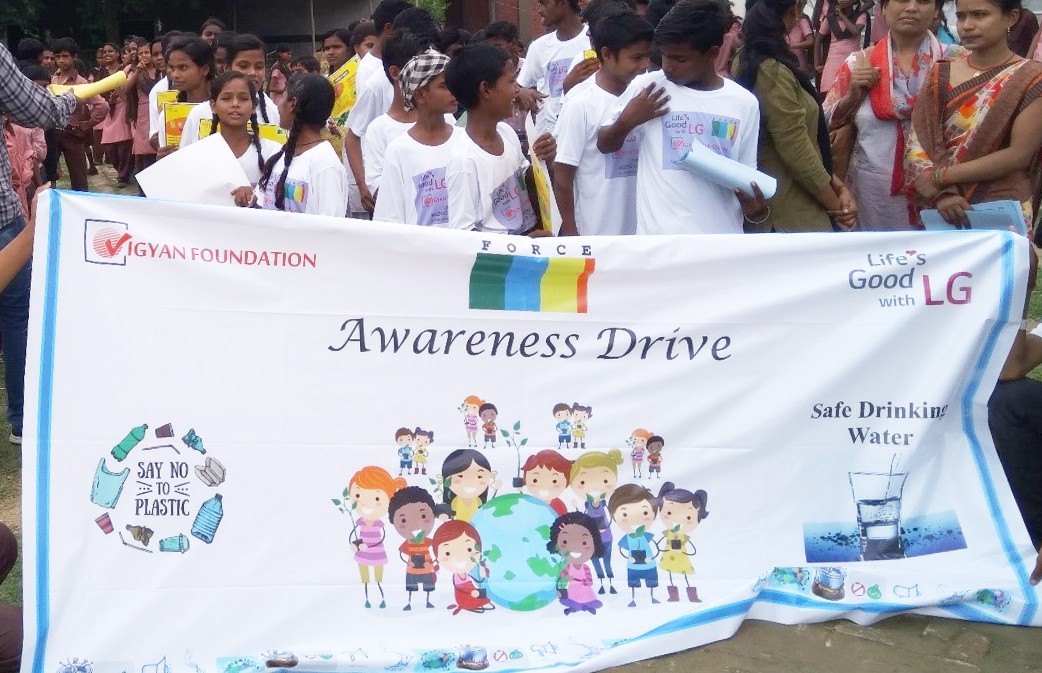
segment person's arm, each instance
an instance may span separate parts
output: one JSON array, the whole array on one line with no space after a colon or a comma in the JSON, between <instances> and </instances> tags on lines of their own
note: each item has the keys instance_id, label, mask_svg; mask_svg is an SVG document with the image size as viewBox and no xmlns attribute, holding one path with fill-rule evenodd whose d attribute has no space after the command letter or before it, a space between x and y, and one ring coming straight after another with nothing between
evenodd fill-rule
<instances>
[{"instance_id":1,"label":"person's arm","mask_svg":"<svg viewBox=\"0 0 1042 673\"><path fill-rule=\"evenodd\" d=\"M665 115L668 111L669 96L665 94L665 89L650 84L626 104L619 116L612 124L604 126L599 130L597 140L597 148L603 155L615 152L622 148L625 140L632 131L645 122Z\"/></svg>"},{"instance_id":2,"label":"person's arm","mask_svg":"<svg viewBox=\"0 0 1042 673\"><path fill-rule=\"evenodd\" d=\"M984 182L1004 177L1017 170L1026 170L1042 145L1042 96L1023 109L1014 121L1007 147L974 160L944 168L940 182L941 187L958 184Z\"/></svg>"},{"instance_id":3,"label":"person's arm","mask_svg":"<svg viewBox=\"0 0 1042 673\"><path fill-rule=\"evenodd\" d=\"M799 22L804 31L804 37L799 41L789 45L793 50L804 49L809 49L814 45L815 41L814 31L809 19L805 16L800 17Z\"/></svg>"},{"instance_id":4,"label":"person's arm","mask_svg":"<svg viewBox=\"0 0 1042 673\"><path fill-rule=\"evenodd\" d=\"M525 60L518 75L517 82L520 88L516 97L518 108L531 112L537 111L540 101L547 97L535 88L538 81L541 68L545 68L541 61L542 54L539 45L534 42L529 48L528 56Z\"/></svg>"},{"instance_id":5,"label":"person's arm","mask_svg":"<svg viewBox=\"0 0 1042 673\"><path fill-rule=\"evenodd\" d=\"M823 108L831 126L852 119L868 91L878 83L880 76L879 70L870 65L869 56L870 51L866 50L852 55L841 67L837 75L836 81L826 98Z\"/></svg>"},{"instance_id":6,"label":"person's arm","mask_svg":"<svg viewBox=\"0 0 1042 673\"><path fill-rule=\"evenodd\" d=\"M77 107L78 101L71 91L59 96L54 96L46 90L25 77L20 71L7 49L0 43L0 113L6 114L16 123L24 127L63 128Z\"/></svg>"},{"instance_id":7,"label":"person's arm","mask_svg":"<svg viewBox=\"0 0 1042 673\"><path fill-rule=\"evenodd\" d=\"M90 114L89 119L83 122L83 128L88 129L93 128L102 122L109 113L110 107L108 102L101 95L97 95L85 102Z\"/></svg>"},{"instance_id":8,"label":"person's arm","mask_svg":"<svg viewBox=\"0 0 1042 673\"><path fill-rule=\"evenodd\" d=\"M375 209L375 202L366 182L365 169L362 154L362 140L348 127L344 139L344 154L347 159L349 167L358 187L363 207L370 213Z\"/></svg>"},{"instance_id":9,"label":"person's arm","mask_svg":"<svg viewBox=\"0 0 1042 673\"><path fill-rule=\"evenodd\" d=\"M574 178L578 167L566 163L556 162L555 167L554 193L562 220L558 236L579 236L575 219L574 196Z\"/></svg>"},{"instance_id":10,"label":"person's arm","mask_svg":"<svg viewBox=\"0 0 1042 673\"><path fill-rule=\"evenodd\" d=\"M564 93L569 92L576 85L586 80L600 69L600 61L595 57L593 58L587 58L581 61L568 71L563 83L563 89Z\"/></svg>"},{"instance_id":11,"label":"person's arm","mask_svg":"<svg viewBox=\"0 0 1042 673\"><path fill-rule=\"evenodd\" d=\"M841 11L837 11L837 16L839 20L844 26L846 30L856 35L861 35L865 28L866 22L864 14L859 15L856 21L851 21L847 15Z\"/></svg>"}]
</instances>

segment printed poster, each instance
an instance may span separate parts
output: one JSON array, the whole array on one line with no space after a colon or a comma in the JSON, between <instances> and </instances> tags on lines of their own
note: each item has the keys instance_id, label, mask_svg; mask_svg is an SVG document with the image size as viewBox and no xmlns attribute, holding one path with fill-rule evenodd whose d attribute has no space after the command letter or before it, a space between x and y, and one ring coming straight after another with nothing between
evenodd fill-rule
<instances>
[{"instance_id":1,"label":"printed poster","mask_svg":"<svg viewBox=\"0 0 1042 673\"><path fill-rule=\"evenodd\" d=\"M1027 269L1026 240L1005 232L567 238L542 240L259 211L52 191L41 205L34 264L24 455L26 673L265 673L269 671L593 671L726 638L748 617L793 623L845 618L864 624L901 612L1038 627L1038 590L1027 583L1032 550L989 438L984 405L1019 323Z\"/></svg>"}]
</instances>

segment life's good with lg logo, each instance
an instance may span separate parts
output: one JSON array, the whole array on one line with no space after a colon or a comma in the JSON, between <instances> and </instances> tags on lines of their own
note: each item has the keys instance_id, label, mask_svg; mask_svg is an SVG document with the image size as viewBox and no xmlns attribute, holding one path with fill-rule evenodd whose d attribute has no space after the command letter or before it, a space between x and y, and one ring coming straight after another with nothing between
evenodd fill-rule
<instances>
[{"instance_id":1,"label":"life's good with lg logo","mask_svg":"<svg viewBox=\"0 0 1042 673\"><path fill-rule=\"evenodd\" d=\"M917 305L917 289L921 286L923 294L921 301L928 306L948 304L959 305L971 303L973 273L963 270L933 278L919 269L928 263L926 254L911 249L900 253L867 253L864 265L850 271L847 278L851 290L878 290L876 298L881 308L911 307Z\"/></svg>"},{"instance_id":2,"label":"life's good with lg logo","mask_svg":"<svg viewBox=\"0 0 1042 673\"><path fill-rule=\"evenodd\" d=\"M84 259L89 263L126 266L128 244L133 237L128 233L128 223L106 220L87 219L84 223Z\"/></svg>"}]
</instances>

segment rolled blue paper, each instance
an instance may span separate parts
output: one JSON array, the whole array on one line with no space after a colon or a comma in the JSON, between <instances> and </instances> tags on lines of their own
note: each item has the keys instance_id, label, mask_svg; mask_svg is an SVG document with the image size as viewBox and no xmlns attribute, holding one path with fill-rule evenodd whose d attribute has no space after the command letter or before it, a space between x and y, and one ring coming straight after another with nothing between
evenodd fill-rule
<instances>
[{"instance_id":1,"label":"rolled blue paper","mask_svg":"<svg viewBox=\"0 0 1042 673\"><path fill-rule=\"evenodd\" d=\"M777 191L777 181L772 177L737 161L713 152L696 139L692 141L691 149L675 163L687 170L714 183L731 190L738 189L753 197L751 183L756 182L766 199L772 198Z\"/></svg>"}]
</instances>

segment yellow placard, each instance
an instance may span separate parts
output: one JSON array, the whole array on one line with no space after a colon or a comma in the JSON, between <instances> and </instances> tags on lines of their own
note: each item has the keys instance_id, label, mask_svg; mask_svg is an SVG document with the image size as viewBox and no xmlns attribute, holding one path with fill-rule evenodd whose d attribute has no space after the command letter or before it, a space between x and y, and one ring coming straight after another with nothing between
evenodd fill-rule
<instances>
[{"instance_id":1,"label":"yellow placard","mask_svg":"<svg viewBox=\"0 0 1042 673\"><path fill-rule=\"evenodd\" d=\"M165 91L157 92L157 110L162 111L165 103L176 103L179 92L176 90L169 90Z\"/></svg>"},{"instance_id":2,"label":"yellow placard","mask_svg":"<svg viewBox=\"0 0 1042 673\"><path fill-rule=\"evenodd\" d=\"M288 138L288 133L278 125L268 123L264 124L258 124L259 134L260 138L276 142L281 145L285 144ZM199 130L200 139L212 134L213 119L204 119L200 121Z\"/></svg>"},{"instance_id":3,"label":"yellow placard","mask_svg":"<svg viewBox=\"0 0 1042 673\"><path fill-rule=\"evenodd\" d=\"M584 51L583 58L587 60L592 59L597 59L597 54L596 50L592 49L588 49Z\"/></svg>"},{"instance_id":4,"label":"yellow placard","mask_svg":"<svg viewBox=\"0 0 1042 673\"><path fill-rule=\"evenodd\" d=\"M330 75L328 79L334 88L335 96L331 117L340 126L345 125L348 114L355 104L356 77L359 61L356 57L352 57L334 73Z\"/></svg>"},{"instance_id":5,"label":"yellow placard","mask_svg":"<svg viewBox=\"0 0 1042 673\"><path fill-rule=\"evenodd\" d=\"M199 104L193 103L177 102L171 103L168 102L163 104L163 135L161 146L178 146L185 122L194 107Z\"/></svg>"},{"instance_id":6,"label":"yellow placard","mask_svg":"<svg viewBox=\"0 0 1042 673\"><path fill-rule=\"evenodd\" d=\"M120 87L127 82L127 76L122 70L96 82L84 84L67 85L53 84L48 86L49 91L55 95L62 95L71 89L78 100L87 100L97 95L107 93Z\"/></svg>"}]
</instances>

